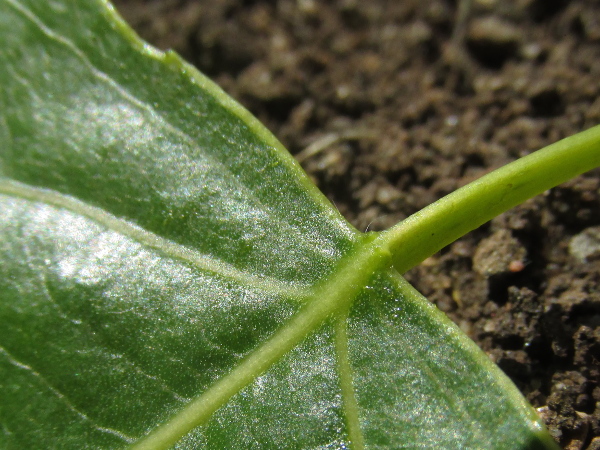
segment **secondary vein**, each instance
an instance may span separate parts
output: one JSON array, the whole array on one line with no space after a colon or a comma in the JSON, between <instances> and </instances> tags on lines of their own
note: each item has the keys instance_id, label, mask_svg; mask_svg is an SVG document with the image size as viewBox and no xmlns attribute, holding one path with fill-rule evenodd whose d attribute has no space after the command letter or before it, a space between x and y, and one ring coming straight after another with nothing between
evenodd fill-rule
<instances>
[{"instance_id":1,"label":"secondary vein","mask_svg":"<svg viewBox=\"0 0 600 450\"><path fill-rule=\"evenodd\" d=\"M128 237L145 246L153 249L170 258L180 260L202 271L212 273L234 281L241 285L251 287L265 293L278 295L293 296L300 299L307 299L311 292L304 287L286 283L270 277L258 277L238 269L227 263L166 239L123 219L117 217L100 208L88 204L75 198L47 189L33 187L10 179L0 178L0 193L65 209L90 219L106 228Z\"/></svg>"},{"instance_id":2,"label":"secondary vein","mask_svg":"<svg viewBox=\"0 0 600 450\"><path fill-rule=\"evenodd\" d=\"M153 121L170 133L186 146L190 148L197 147L198 143L195 136L174 125L159 111L140 99L105 72L94 65L86 55L73 41L50 28L32 11L15 0L7 0L9 5L33 24L50 39L67 48L89 71L95 78L112 89L122 98L146 114L148 120ZM140 40L129 35L129 40L141 52L156 60L171 65L175 60L180 66L181 70L187 72L191 80L202 88L208 90L211 96L225 109L238 117L264 140L267 145L283 156L288 153L277 140L266 131L252 115L222 92L216 85L190 66L187 66L174 52L163 52L146 44L142 45ZM239 174L235 173L229 165L225 163L213 153L206 152L203 156L209 160L211 167L218 167L220 172L229 173L228 181L236 184L234 191L247 191L248 187L239 181ZM280 216L271 205L267 204L255 194L252 199L260 210L268 214L269 220L273 223L291 224L286 217ZM344 228L344 232L352 239L355 235L355 231L326 205L320 198L318 202L321 207L321 212L328 215ZM308 179L304 177L298 167L290 168L302 177L302 182L309 191L314 195L314 189ZM286 231L293 234L301 242L305 237L295 226L288 226ZM309 246L306 251L315 251L315 248Z\"/></svg>"},{"instance_id":3,"label":"secondary vein","mask_svg":"<svg viewBox=\"0 0 600 450\"><path fill-rule=\"evenodd\" d=\"M337 361L338 373L342 398L344 414L346 419L346 426L351 445L352 450L363 450L365 446L364 438L360 424L358 403L355 394L353 383L353 377L349 353L347 327L348 314L346 312L338 317L335 322L335 346Z\"/></svg>"}]
</instances>

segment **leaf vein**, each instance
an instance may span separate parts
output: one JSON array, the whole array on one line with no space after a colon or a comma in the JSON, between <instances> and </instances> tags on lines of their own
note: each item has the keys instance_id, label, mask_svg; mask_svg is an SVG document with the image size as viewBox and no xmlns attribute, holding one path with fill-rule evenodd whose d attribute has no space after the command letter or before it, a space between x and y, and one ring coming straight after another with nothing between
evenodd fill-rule
<instances>
[{"instance_id":1,"label":"leaf vein","mask_svg":"<svg viewBox=\"0 0 600 450\"><path fill-rule=\"evenodd\" d=\"M93 427L95 429L101 432L111 434L129 443L135 442L135 438L131 437L120 431L108 427L104 427L96 423L87 415L78 409L64 394L54 387L38 372L28 365L18 360L12 355L2 346L0 346L0 354L3 355L10 364L19 368L25 371L30 375L34 377L64 404L65 407L77 415L82 421L89 422Z\"/></svg>"},{"instance_id":2,"label":"leaf vein","mask_svg":"<svg viewBox=\"0 0 600 450\"><path fill-rule=\"evenodd\" d=\"M153 249L168 257L182 261L201 271L212 273L227 279L233 280L241 285L250 286L262 292L276 295L293 296L306 300L311 294L310 290L302 286L292 285L270 277L257 277L242 271L227 263L206 255L157 235L121 218L119 218L100 208L90 205L79 200L51 190L33 187L5 178L0 178L0 193L50 205L68 210L88 218L112 230L128 237L145 246Z\"/></svg>"}]
</instances>

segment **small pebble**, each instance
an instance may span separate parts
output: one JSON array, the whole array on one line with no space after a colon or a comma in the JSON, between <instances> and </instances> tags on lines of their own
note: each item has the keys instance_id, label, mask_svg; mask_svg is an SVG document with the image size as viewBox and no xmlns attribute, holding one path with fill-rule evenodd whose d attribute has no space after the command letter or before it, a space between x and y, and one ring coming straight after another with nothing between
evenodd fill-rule
<instances>
[{"instance_id":1,"label":"small pebble","mask_svg":"<svg viewBox=\"0 0 600 450\"><path fill-rule=\"evenodd\" d=\"M569 244L569 253L580 261L583 262L587 262L588 258L594 254L600 254L600 227L596 226L597 227L590 227L586 229L572 238Z\"/></svg>"}]
</instances>

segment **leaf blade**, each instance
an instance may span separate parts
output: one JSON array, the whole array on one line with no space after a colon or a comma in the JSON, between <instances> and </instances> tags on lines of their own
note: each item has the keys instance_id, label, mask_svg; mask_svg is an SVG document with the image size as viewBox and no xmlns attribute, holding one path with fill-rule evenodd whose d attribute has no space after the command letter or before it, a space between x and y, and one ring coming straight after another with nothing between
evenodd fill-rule
<instances>
[{"instance_id":1,"label":"leaf blade","mask_svg":"<svg viewBox=\"0 0 600 450\"><path fill-rule=\"evenodd\" d=\"M144 44L100 2L48 2L0 0L0 32L7 43L0 51L0 106L0 158L2 217L0 221L1 284L0 296L2 391L10 394L0 407L4 433L0 439L4 447L35 448L41 440L62 448L88 446L117 447L137 439L182 411L187 403L255 355L278 333L291 333L289 348L275 350L274 367L266 373L252 369L257 382L237 392L206 426L193 430L181 444L182 448L235 446L239 448L281 447L291 439L302 448L344 447L350 443L337 372L350 371L338 363L330 314L344 312L365 284L371 300L413 302L426 311L425 300L413 300L401 284L368 283L377 265L367 262L387 257L339 216L271 135L232 100L173 54L157 52ZM379 445L368 425L365 401L373 384L355 381L359 419L368 445ZM437 380L424 377L422 389L406 402L405 417L422 408L418 401ZM361 343L351 336L349 354L354 374L367 367L359 362ZM401 441L404 428L377 429ZM391 390L387 399L395 404L404 399ZM435 427L428 428L433 440L424 445L436 446ZM316 401L315 386L322 387L323 402ZM519 404L514 410L529 411L527 405ZM348 324L356 336L356 322ZM290 393L290 385L304 388ZM13 414L26 404L24 414ZM269 422L255 420L258 413Z\"/></svg>"},{"instance_id":2,"label":"leaf blade","mask_svg":"<svg viewBox=\"0 0 600 450\"><path fill-rule=\"evenodd\" d=\"M40 60L52 59L52 64L39 64L29 59L13 62L10 52L3 52L7 75L2 82L17 87L3 103L6 129L20 130L19 136L6 140L3 155L19 153L18 157L3 160L3 173L23 182L47 187L96 205L178 243L227 258L238 257L238 264L247 264L268 274L280 272L287 277L300 270L317 278L325 267L313 267L316 260L306 261L304 253L312 253L314 246L303 244L303 252L289 246L287 236L301 231L326 248L320 252L330 258L339 254L338 246L352 246L356 234L339 215L334 215L324 198L310 184L297 165L273 138L263 142L262 137L266 132L240 115L240 107L233 108L222 92L206 80L201 80L207 91L199 90L196 81L201 75L188 76L185 64L175 55L143 52L131 54L129 66L141 65L149 75L144 84L115 64L113 58L94 51L89 58L78 47L84 47L85 35L75 44L39 20L32 9L45 7L32 2L31 10L7 0L4 14L6 25L21 21L27 26L25 33L47 44L46 55L39 55ZM324 214L336 219L338 226L330 230L318 220L306 220ZM93 15L94 9L78 4L70 4L75 16ZM54 27L62 33L71 19L67 16ZM24 84L25 92L20 91L19 81L25 74L35 81ZM160 84L160 94L150 91L148 87ZM61 154L46 151L48 147L62 148ZM51 97L36 94L38 89L53 93ZM116 46L113 37L100 47ZM258 177L257 173L269 170L270 177ZM159 82L166 76L175 76L172 82ZM130 42L119 42L121 47L130 48ZM259 246L266 255L252 251ZM137 98L143 95L149 97L143 101ZM111 49L118 54L125 50Z\"/></svg>"},{"instance_id":3,"label":"leaf blade","mask_svg":"<svg viewBox=\"0 0 600 450\"><path fill-rule=\"evenodd\" d=\"M350 338L349 344L354 363L355 384L366 440L370 448L417 448L420 442L434 442L441 448L503 448L509 441L512 448L553 448L554 442L546 432L540 418L497 366L444 315L394 271L381 275L372 282L369 294L358 298L350 318L349 332ZM456 423L463 423L459 432ZM497 423L492 427L486 427L490 423Z\"/></svg>"}]
</instances>

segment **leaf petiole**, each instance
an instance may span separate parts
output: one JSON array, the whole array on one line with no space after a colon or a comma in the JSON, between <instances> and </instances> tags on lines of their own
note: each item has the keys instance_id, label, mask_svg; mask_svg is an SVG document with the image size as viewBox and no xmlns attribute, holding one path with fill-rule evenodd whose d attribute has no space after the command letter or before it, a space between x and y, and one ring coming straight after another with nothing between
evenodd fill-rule
<instances>
[{"instance_id":1,"label":"leaf petiole","mask_svg":"<svg viewBox=\"0 0 600 450\"><path fill-rule=\"evenodd\" d=\"M600 125L555 143L504 166L476 180L435 202L387 230L381 233L377 240L381 246L388 249L392 255L394 266L398 272L403 273L459 238L500 214L530 198L600 165Z\"/></svg>"}]
</instances>

